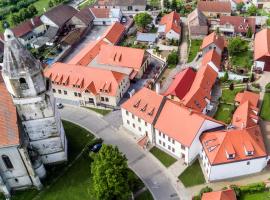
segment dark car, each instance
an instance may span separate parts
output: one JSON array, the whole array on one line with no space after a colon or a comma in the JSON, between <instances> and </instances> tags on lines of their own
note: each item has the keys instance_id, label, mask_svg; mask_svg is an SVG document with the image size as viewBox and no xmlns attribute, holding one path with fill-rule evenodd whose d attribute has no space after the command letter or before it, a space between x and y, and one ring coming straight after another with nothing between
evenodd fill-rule
<instances>
[{"instance_id":1,"label":"dark car","mask_svg":"<svg viewBox=\"0 0 270 200\"><path fill-rule=\"evenodd\" d=\"M100 142L99 144L96 144L89 150L96 153L101 149L102 145Z\"/></svg>"}]
</instances>

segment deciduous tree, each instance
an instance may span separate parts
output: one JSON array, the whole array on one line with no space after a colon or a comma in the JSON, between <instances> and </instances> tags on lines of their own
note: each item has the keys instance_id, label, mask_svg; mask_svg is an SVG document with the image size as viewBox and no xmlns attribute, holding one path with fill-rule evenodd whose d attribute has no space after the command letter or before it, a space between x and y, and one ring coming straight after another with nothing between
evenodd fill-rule
<instances>
[{"instance_id":1,"label":"deciduous tree","mask_svg":"<svg viewBox=\"0 0 270 200\"><path fill-rule=\"evenodd\" d=\"M134 19L135 21L136 26L143 31L144 31L147 26L148 25L152 22L152 18L151 15L147 14L149 13L143 12L138 14L137 14Z\"/></svg>"}]
</instances>

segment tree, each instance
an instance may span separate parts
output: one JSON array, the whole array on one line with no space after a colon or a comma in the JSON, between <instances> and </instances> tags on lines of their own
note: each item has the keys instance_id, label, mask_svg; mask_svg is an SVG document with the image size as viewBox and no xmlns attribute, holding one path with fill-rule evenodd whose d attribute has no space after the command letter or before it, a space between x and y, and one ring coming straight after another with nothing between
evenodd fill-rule
<instances>
[{"instance_id":1,"label":"tree","mask_svg":"<svg viewBox=\"0 0 270 200\"><path fill-rule=\"evenodd\" d=\"M11 20L12 24L16 25L21 22L20 16L16 14L12 14L11 16Z\"/></svg>"},{"instance_id":2,"label":"tree","mask_svg":"<svg viewBox=\"0 0 270 200\"><path fill-rule=\"evenodd\" d=\"M200 190L200 192L199 196L202 197L203 194L206 193L211 192L214 190L210 187L207 186L205 187Z\"/></svg>"},{"instance_id":3,"label":"tree","mask_svg":"<svg viewBox=\"0 0 270 200\"><path fill-rule=\"evenodd\" d=\"M177 1L176 0L172 0L171 3L171 8L172 10L176 10L177 8Z\"/></svg>"},{"instance_id":4,"label":"tree","mask_svg":"<svg viewBox=\"0 0 270 200\"><path fill-rule=\"evenodd\" d=\"M245 41L243 41L240 37L236 37L230 40L229 41L227 48L228 48L229 55L232 56L235 54L245 51L249 48L248 47Z\"/></svg>"},{"instance_id":5,"label":"tree","mask_svg":"<svg viewBox=\"0 0 270 200\"><path fill-rule=\"evenodd\" d=\"M174 65L178 64L179 59L178 55L176 51L172 51L168 56L167 62L168 60L168 65Z\"/></svg>"},{"instance_id":6,"label":"tree","mask_svg":"<svg viewBox=\"0 0 270 200\"><path fill-rule=\"evenodd\" d=\"M54 6L53 2L51 0L50 2L49 0L48 5L50 8Z\"/></svg>"},{"instance_id":7,"label":"tree","mask_svg":"<svg viewBox=\"0 0 270 200\"><path fill-rule=\"evenodd\" d=\"M266 21L266 25L269 26L270 26L270 19L269 17Z\"/></svg>"},{"instance_id":8,"label":"tree","mask_svg":"<svg viewBox=\"0 0 270 200\"><path fill-rule=\"evenodd\" d=\"M138 14L137 14L134 19L135 21L136 26L143 31L144 31L147 26L148 25L152 22L152 18L151 15L147 14L149 13L143 12Z\"/></svg>"},{"instance_id":9,"label":"tree","mask_svg":"<svg viewBox=\"0 0 270 200\"><path fill-rule=\"evenodd\" d=\"M163 6L168 9L169 7L170 9L170 1L168 0L163 0Z\"/></svg>"},{"instance_id":10,"label":"tree","mask_svg":"<svg viewBox=\"0 0 270 200\"><path fill-rule=\"evenodd\" d=\"M32 18L31 13L29 13L29 10L25 8L24 8L20 10L19 14L21 21L25 21L23 20L30 18L31 16Z\"/></svg>"},{"instance_id":11,"label":"tree","mask_svg":"<svg viewBox=\"0 0 270 200\"><path fill-rule=\"evenodd\" d=\"M229 77L228 72L226 71L223 77L222 76L220 80L223 82L224 82L228 81Z\"/></svg>"},{"instance_id":12,"label":"tree","mask_svg":"<svg viewBox=\"0 0 270 200\"><path fill-rule=\"evenodd\" d=\"M255 16L257 12L257 10L256 6L252 5L247 9L247 12L250 17L251 16Z\"/></svg>"},{"instance_id":13,"label":"tree","mask_svg":"<svg viewBox=\"0 0 270 200\"><path fill-rule=\"evenodd\" d=\"M93 175L93 188L96 195L96 199L101 200L124 200L129 199L131 191L128 182L128 170L127 160L125 156L120 152L117 147L114 147L110 145L103 145L99 153L93 156L94 160L91 166L91 172Z\"/></svg>"},{"instance_id":14,"label":"tree","mask_svg":"<svg viewBox=\"0 0 270 200\"><path fill-rule=\"evenodd\" d=\"M251 27L248 27L248 29L246 35L248 38L251 38L253 34Z\"/></svg>"},{"instance_id":15,"label":"tree","mask_svg":"<svg viewBox=\"0 0 270 200\"><path fill-rule=\"evenodd\" d=\"M150 0L150 4L152 7L159 8L160 6L160 1L158 0Z\"/></svg>"},{"instance_id":16,"label":"tree","mask_svg":"<svg viewBox=\"0 0 270 200\"><path fill-rule=\"evenodd\" d=\"M29 6L28 9L29 14L31 14L31 17L36 15L37 13L38 15L38 12L35 6L33 4Z\"/></svg>"},{"instance_id":17,"label":"tree","mask_svg":"<svg viewBox=\"0 0 270 200\"><path fill-rule=\"evenodd\" d=\"M244 3L242 2L238 4L237 3L236 9L241 12L242 11L244 7Z\"/></svg>"}]
</instances>

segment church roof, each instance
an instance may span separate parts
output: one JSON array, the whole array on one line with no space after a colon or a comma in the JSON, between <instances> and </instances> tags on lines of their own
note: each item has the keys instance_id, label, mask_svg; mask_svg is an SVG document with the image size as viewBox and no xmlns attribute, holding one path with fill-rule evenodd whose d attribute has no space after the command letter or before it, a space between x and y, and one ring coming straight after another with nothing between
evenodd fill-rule
<instances>
[{"instance_id":1,"label":"church roof","mask_svg":"<svg viewBox=\"0 0 270 200\"><path fill-rule=\"evenodd\" d=\"M7 29L4 34L5 41L4 44L4 51L3 68L3 72L6 76L14 78L18 77L19 79L20 74L24 74L26 72L33 73L37 71L41 70L41 63L32 56L30 52L23 47L23 46L16 37L15 37L13 32L9 29Z\"/></svg>"}]
</instances>

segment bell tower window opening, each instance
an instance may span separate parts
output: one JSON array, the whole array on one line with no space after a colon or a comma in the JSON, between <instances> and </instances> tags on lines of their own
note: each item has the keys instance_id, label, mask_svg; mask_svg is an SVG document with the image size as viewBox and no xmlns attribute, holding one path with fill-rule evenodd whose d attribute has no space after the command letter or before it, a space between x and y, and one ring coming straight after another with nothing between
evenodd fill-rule
<instances>
[{"instance_id":1,"label":"bell tower window opening","mask_svg":"<svg viewBox=\"0 0 270 200\"><path fill-rule=\"evenodd\" d=\"M26 78L20 78L19 80L21 89L24 90L29 89L28 85L25 79Z\"/></svg>"},{"instance_id":2,"label":"bell tower window opening","mask_svg":"<svg viewBox=\"0 0 270 200\"><path fill-rule=\"evenodd\" d=\"M7 169L13 169L14 168L12 163L9 157L5 155L2 155L2 159Z\"/></svg>"}]
</instances>

